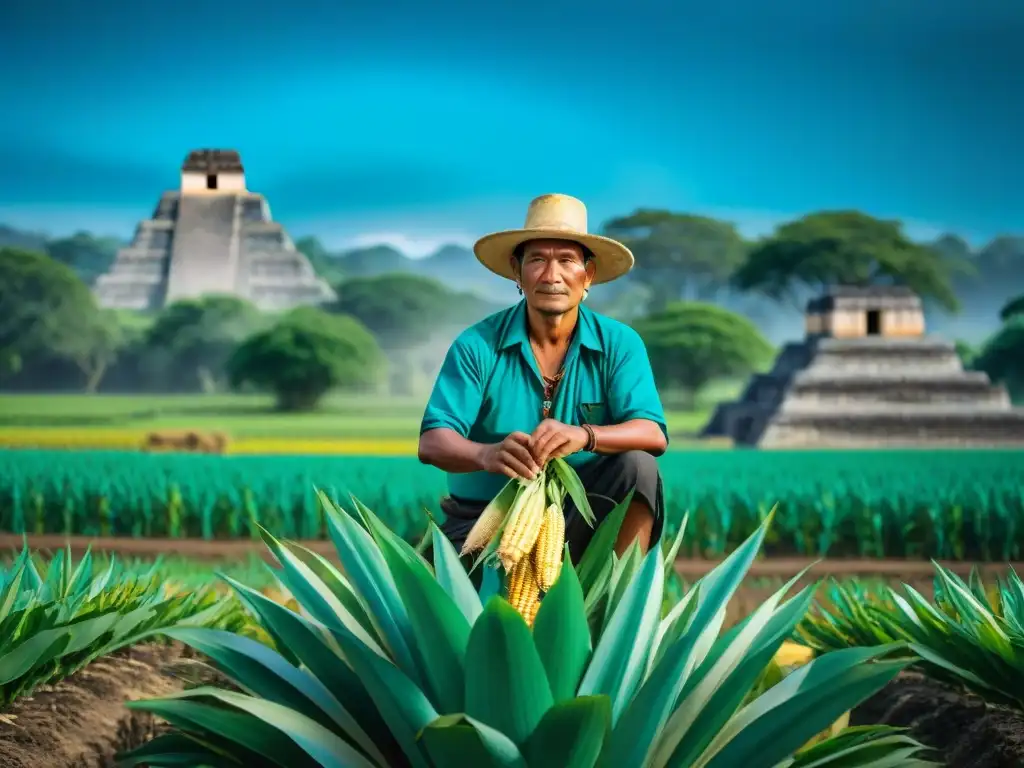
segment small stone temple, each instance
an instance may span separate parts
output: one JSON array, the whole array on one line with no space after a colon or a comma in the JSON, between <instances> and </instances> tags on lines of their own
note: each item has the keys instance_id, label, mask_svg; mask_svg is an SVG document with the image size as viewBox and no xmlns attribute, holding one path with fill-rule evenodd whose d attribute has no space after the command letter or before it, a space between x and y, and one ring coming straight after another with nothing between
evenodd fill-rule
<instances>
[{"instance_id":1,"label":"small stone temple","mask_svg":"<svg viewBox=\"0 0 1024 768\"><path fill-rule=\"evenodd\" d=\"M130 245L120 250L109 272L98 279L94 289L100 306L153 311L180 299L218 293L237 295L266 310L284 310L303 305L316 305L336 298L330 286L316 275L306 256L297 250L281 224L273 221L266 198L247 189L239 153L232 150L201 149L189 153L181 168L180 188L163 194L151 218L140 222Z\"/></svg>"},{"instance_id":2,"label":"small stone temple","mask_svg":"<svg viewBox=\"0 0 1024 768\"><path fill-rule=\"evenodd\" d=\"M703 437L730 437L736 444L768 448L856 448L954 446L973 447L1024 445L1024 409L1012 407L1005 387L993 385L985 373L964 370L952 342L926 335L921 299L903 287L837 287L807 304L805 339L784 345L770 372L754 375L738 401L720 405L702 432Z\"/></svg>"}]
</instances>

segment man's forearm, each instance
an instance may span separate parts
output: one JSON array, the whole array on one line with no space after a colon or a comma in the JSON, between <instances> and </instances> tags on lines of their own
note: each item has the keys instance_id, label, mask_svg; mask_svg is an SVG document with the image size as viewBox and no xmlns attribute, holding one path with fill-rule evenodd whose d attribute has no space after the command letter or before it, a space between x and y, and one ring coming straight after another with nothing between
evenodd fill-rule
<instances>
[{"instance_id":1,"label":"man's forearm","mask_svg":"<svg viewBox=\"0 0 1024 768\"><path fill-rule=\"evenodd\" d=\"M481 456L486 445L469 440L450 428L435 428L422 433L419 440L418 457L420 462L436 467L446 472L455 474L482 471Z\"/></svg>"},{"instance_id":2,"label":"man's forearm","mask_svg":"<svg viewBox=\"0 0 1024 768\"><path fill-rule=\"evenodd\" d=\"M596 440L595 453L607 455L622 453L633 450L639 450L658 456L664 453L667 448L667 440L660 426L655 422L645 419L635 419L614 425L592 427Z\"/></svg>"}]
</instances>

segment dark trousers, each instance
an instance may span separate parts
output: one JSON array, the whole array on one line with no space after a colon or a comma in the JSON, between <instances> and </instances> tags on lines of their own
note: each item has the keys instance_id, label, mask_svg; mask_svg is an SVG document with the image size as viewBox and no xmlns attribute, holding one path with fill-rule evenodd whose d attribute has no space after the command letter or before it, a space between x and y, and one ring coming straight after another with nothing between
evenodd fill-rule
<instances>
[{"instance_id":1,"label":"dark trousers","mask_svg":"<svg viewBox=\"0 0 1024 768\"><path fill-rule=\"evenodd\" d=\"M578 469L577 473L587 493L595 518L595 527L591 528L582 517L568 495L565 502L566 536L572 561L577 562L589 544L598 526L617 505L622 502L629 492L635 489L633 499L644 501L653 512L654 522L651 538L651 547L660 540L664 523L664 509L663 486L656 460L652 455L641 451L630 451L621 454L601 456ZM489 501L466 500L449 496L441 500L441 507L447 518L441 528L458 552L461 548L472 527Z\"/></svg>"}]
</instances>

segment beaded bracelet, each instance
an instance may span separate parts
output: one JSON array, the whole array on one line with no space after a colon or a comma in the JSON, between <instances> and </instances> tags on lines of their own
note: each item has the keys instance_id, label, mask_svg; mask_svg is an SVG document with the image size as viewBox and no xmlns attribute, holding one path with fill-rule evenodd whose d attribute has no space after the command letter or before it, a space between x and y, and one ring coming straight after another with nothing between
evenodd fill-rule
<instances>
[{"instance_id":1,"label":"beaded bracelet","mask_svg":"<svg viewBox=\"0 0 1024 768\"><path fill-rule=\"evenodd\" d=\"M588 440L584 448L585 452L592 452L595 450L597 443L596 435L592 427L588 424L582 425L588 436Z\"/></svg>"}]
</instances>

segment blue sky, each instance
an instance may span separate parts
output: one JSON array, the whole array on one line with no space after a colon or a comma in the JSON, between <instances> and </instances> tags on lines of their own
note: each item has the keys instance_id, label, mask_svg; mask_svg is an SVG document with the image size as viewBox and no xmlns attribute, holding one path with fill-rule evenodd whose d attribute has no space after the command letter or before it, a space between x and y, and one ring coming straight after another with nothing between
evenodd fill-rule
<instances>
[{"instance_id":1,"label":"blue sky","mask_svg":"<svg viewBox=\"0 0 1024 768\"><path fill-rule=\"evenodd\" d=\"M419 254L444 241L468 242L486 230L520 225L529 198L550 191L573 193L589 203L592 230L608 217L645 205L708 213L736 221L747 234L762 233L784 218L816 209L854 207L905 220L918 237L950 228L977 242L1002 231L1024 232L1024 74L1018 49L1024 37L1024 4L1017 0L859 0L696 3L664 0L457 3L452 0L374 2L235 0L164 3L58 0L47 3L14 2L0 15L0 221L58 234L82 227L124 236L151 211L161 191L176 187L178 167L189 148L232 146L242 152L250 188L267 195L275 216L296 236L315 232L334 245L388 240Z\"/></svg>"}]
</instances>

